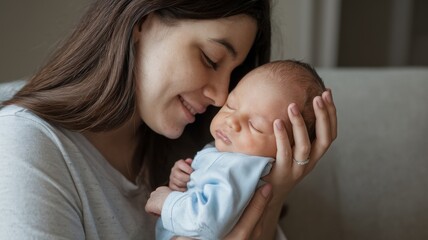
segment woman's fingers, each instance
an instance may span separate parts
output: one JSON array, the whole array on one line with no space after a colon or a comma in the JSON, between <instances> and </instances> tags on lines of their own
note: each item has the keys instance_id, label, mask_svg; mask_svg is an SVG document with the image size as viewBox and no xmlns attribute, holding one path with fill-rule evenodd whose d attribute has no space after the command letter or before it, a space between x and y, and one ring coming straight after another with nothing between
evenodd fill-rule
<instances>
[{"instance_id":1,"label":"woman's fingers","mask_svg":"<svg viewBox=\"0 0 428 240\"><path fill-rule=\"evenodd\" d=\"M288 112L289 118L292 125L293 132L293 136L295 143L293 151L293 156L295 160L300 162L305 161L309 158L309 156L311 149L311 144L309 138L308 133L303 117L302 117L296 104L293 103L289 105Z\"/></svg>"},{"instance_id":2,"label":"woman's fingers","mask_svg":"<svg viewBox=\"0 0 428 240\"><path fill-rule=\"evenodd\" d=\"M332 95L332 93L331 89L329 89L323 93L322 96L323 99L326 104L329 117L330 121L331 135L331 140L333 141L336 139L337 135L337 122L336 107L335 107Z\"/></svg>"},{"instance_id":3,"label":"woman's fingers","mask_svg":"<svg viewBox=\"0 0 428 240\"><path fill-rule=\"evenodd\" d=\"M281 172L283 168L288 168L292 163L292 157L291 146L285 126L283 121L277 118L274 122L274 132L276 140L277 150L276 160L275 164L275 168L278 168Z\"/></svg>"},{"instance_id":4,"label":"woman's fingers","mask_svg":"<svg viewBox=\"0 0 428 240\"><path fill-rule=\"evenodd\" d=\"M335 132L335 130L332 130L332 125L328 110L332 106L326 107L327 104L324 102L322 97L316 97L313 102L313 106L316 117L315 130L316 128L316 139L312 144L312 148L310 156L311 160L309 166L309 171L314 167L318 160L322 157L329 147L332 141L332 132Z\"/></svg>"},{"instance_id":5,"label":"woman's fingers","mask_svg":"<svg viewBox=\"0 0 428 240\"><path fill-rule=\"evenodd\" d=\"M306 164L311 160L309 158L311 150L311 144L305 122L298 108L297 104L293 103L288 106L288 113L290 121L292 125L294 143L292 161L291 175L294 185L305 175Z\"/></svg>"},{"instance_id":6,"label":"woman's fingers","mask_svg":"<svg viewBox=\"0 0 428 240\"><path fill-rule=\"evenodd\" d=\"M272 194L272 186L268 184L265 184L256 191L253 197L244 212L241 216L239 220L232 230L224 239L248 239L257 238L261 236L254 236L261 233L262 225L262 216L269 201Z\"/></svg>"}]
</instances>

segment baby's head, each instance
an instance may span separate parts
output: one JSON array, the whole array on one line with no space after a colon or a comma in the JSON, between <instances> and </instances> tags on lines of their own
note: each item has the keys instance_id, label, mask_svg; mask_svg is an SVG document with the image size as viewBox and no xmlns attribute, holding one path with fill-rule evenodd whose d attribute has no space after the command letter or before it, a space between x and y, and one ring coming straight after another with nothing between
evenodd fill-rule
<instances>
[{"instance_id":1,"label":"baby's head","mask_svg":"<svg viewBox=\"0 0 428 240\"><path fill-rule=\"evenodd\" d=\"M321 95L325 88L324 83L313 68L308 64L292 60L284 60L268 63L257 68L246 75L229 95L226 103L220 110L211 122L210 131L215 140L216 148L221 151L234 152L238 152L250 155L266 156L275 158L276 154L276 142L273 127L273 123L275 119L281 119L285 122L285 126L291 142L293 144L291 124L288 117L287 110L290 103L296 103L304 119L309 135L311 142L315 137L315 116L312 103L314 97Z\"/></svg>"}]
</instances>

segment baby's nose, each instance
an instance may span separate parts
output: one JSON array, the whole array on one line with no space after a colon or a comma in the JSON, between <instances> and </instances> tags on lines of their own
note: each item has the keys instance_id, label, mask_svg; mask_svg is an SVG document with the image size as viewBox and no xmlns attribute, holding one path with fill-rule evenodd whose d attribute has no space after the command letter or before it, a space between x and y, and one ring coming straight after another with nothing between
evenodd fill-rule
<instances>
[{"instance_id":1,"label":"baby's nose","mask_svg":"<svg viewBox=\"0 0 428 240\"><path fill-rule=\"evenodd\" d=\"M241 126L239 120L239 119L234 116L229 116L226 120L227 125L232 129L237 132L239 132L241 130Z\"/></svg>"}]
</instances>

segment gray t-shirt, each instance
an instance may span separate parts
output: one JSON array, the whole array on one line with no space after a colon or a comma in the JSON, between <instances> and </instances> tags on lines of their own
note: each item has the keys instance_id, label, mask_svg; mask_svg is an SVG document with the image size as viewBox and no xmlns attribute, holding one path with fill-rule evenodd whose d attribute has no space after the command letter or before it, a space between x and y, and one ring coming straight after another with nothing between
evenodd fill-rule
<instances>
[{"instance_id":1,"label":"gray t-shirt","mask_svg":"<svg viewBox=\"0 0 428 240\"><path fill-rule=\"evenodd\" d=\"M26 109L16 106L8 106L0 109L0 239L139 239L154 239L155 218L147 214L144 209L149 193L141 183L137 184L130 182L107 162L104 158L85 137L78 133L53 126Z\"/></svg>"}]
</instances>

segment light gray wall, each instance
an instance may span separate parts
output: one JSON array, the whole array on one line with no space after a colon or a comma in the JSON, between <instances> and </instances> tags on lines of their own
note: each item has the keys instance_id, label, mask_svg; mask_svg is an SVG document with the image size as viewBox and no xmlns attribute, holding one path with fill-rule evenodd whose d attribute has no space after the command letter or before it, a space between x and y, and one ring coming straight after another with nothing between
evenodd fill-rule
<instances>
[{"instance_id":1,"label":"light gray wall","mask_svg":"<svg viewBox=\"0 0 428 240\"><path fill-rule=\"evenodd\" d=\"M389 1L383 0L376 4L368 0L358 2L337 0L325 0L321 3L316 0L273 0L273 38L272 59L293 58L311 63L317 67L356 66L374 65L378 66L393 65L428 65L427 56L428 48L426 42L428 30L424 15L428 6L424 0L411 0L415 3L416 14L412 15L411 9L404 15L400 4L391 9L391 3L402 3L400 0ZM0 82L25 78L33 74L52 51L58 42L66 36L82 14L91 0L0 0ZM402 19L415 22L414 30L415 34L411 34ZM397 20L391 22L389 16L394 13L395 8L399 14ZM397 26L390 34L387 25ZM370 16L371 20L362 21ZM397 39L396 35L405 36ZM394 41L387 43L391 37ZM373 18L377 24L373 25ZM376 60L376 64L370 64ZM392 24L398 22L402 24Z\"/></svg>"},{"instance_id":2,"label":"light gray wall","mask_svg":"<svg viewBox=\"0 0 428 240\"><path fill-rule=\"evenodd\" d=\"M46 59L50 52L51 53L58 41L70 32L70 28L74 25L83 12L90 0L38 0L34 1L24 0L0 0L0 82L29 77Z\"/></svg>"},{"instance_id":3,"label":"light gray wall","mask_svg":"<svg viewBox=\"0 0 428 240\"><path fill-rule=\"evenodd\" d=\"M60 40L64 38L75 24L91 0L39 0L35 1L21 0L0 0L0 82L26 78L34 73L37 69L44 62ZM311 0L301 0L302 2L291 0L273 0L273 14L274 18L273 23L273 59L277 59L287 57L297 58L303 60L310 60L308 56L310 49L306 46L310 45L308 35L309 23L305 18L301 18L299 13L305 12L305 8L311 5Z\"/></svg>"},{"instance_id":4,"label":"light gray wall","mask_svg":"<svg viewBox=\"0 0 428 240\"><path fill-rule=\"evenodd\" d=\"M273 0L273 7L272 11L273 17L273 43L272 60L292 58L310 63L315 66L320 67L333 67L337 66L337 54L338 47L340 14L341 0L325 0L321 1L313 0Z\"/></svg>"}]
</instances>

